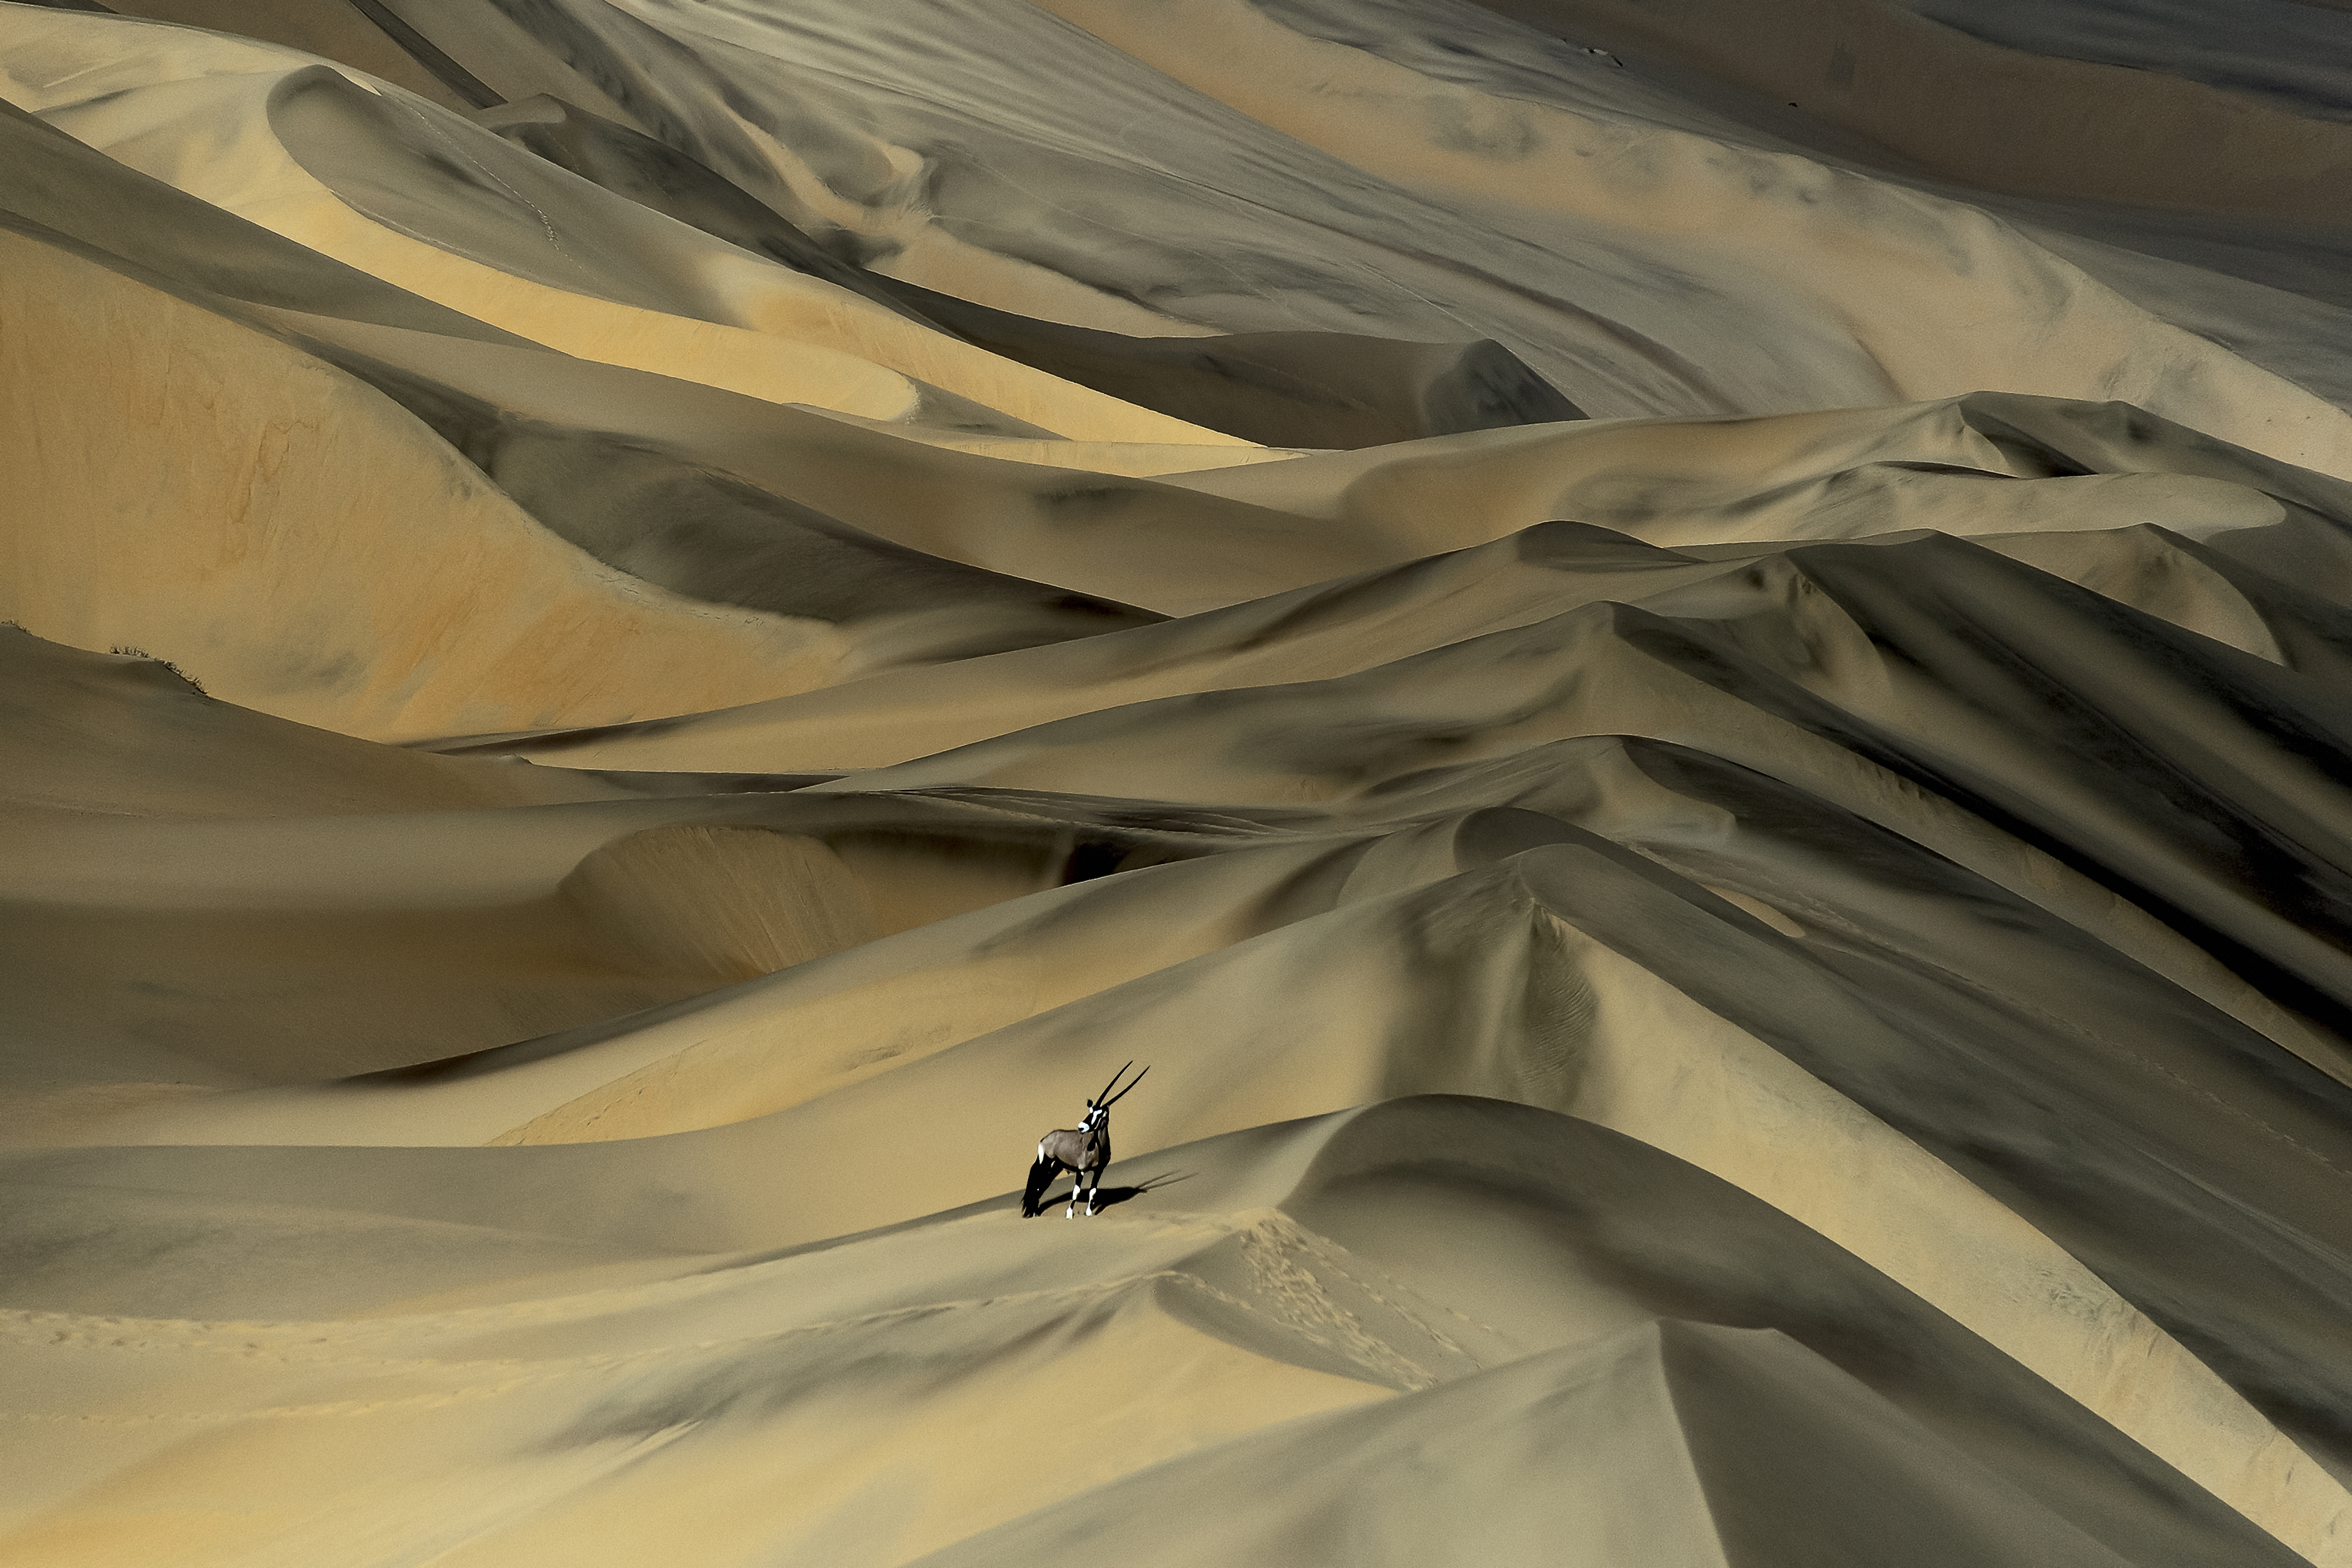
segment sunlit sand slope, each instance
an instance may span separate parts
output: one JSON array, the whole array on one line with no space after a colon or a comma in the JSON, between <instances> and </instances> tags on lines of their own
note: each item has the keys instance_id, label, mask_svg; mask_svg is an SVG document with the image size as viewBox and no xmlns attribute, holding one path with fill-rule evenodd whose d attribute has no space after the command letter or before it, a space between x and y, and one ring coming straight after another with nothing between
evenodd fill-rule
<instances>
[{"instance_id":1,"label":"sunlit sand slope","mask_svg":"<svg viewBox=\"0 0 2352 1568\"><path fill-rule=\"evenodd\" d=\"M662 1179L625 1143L572 1156L164 1151L17 1158L12 1174L46 1200L47 1239L72 1261L16 1275L17 1360L92 1362L69 1400L116 1389L16 1482L26 1548L113 1541L195 1562L293 1562L338 1537L505 1563L662 1552L686 1506L713 1557L901 1562L1003 1520L1013 1541L1076 1542L1134 1528L1160 1561L1250 1560L1424 1561L1440 1519L1398 1532L1328 1511L1356 1488L1406 1507L1382 1469L1412 1450L1470 1454L1465 1481L1427 1493L1471 1542L1517 1549L1563 1528L1600 1561L1641 1562L1726 1542L1765 1563L1895 1526L1960 1563L2021 1537L2020 1562L2291 1563L2292 1555L2113 1428L1927 1304L1802 1226L1668 1155L1582 1122L1485 1101L1436 1099L1171 1149L1138 1174L1164 1184L1079 1231L1022 1225L1006 1200L811 1248L776 1241L832 1222L784 1182L727 1203L647 1210ZM115 1183L166 1184L184 1196L117 1210L112 1235L150 1261L128 1273L80 1237ZM278 1271L225 1289L198 1267L204 1230L236 1223ZM1226 1497L1173 1541L1175 1497ZM1822 1504L1792 1537L1783 1514L1790 1481ZM1851 1466L1874 1474L1861 1513L1837 1477ZM507 1194L489 1226L478 1194L487 1178ZM546 1271L531 1297L516 1299L515 1268ZM949 1550L1002 1561L1003 1537ZM354 1491L332 1479L355 1462L370 1479ZM65 1411L27 1388L33 1420ZM300 1202L254 1203L289 1180Z\"/></svg>"},{"instance_id":2,"label":"sunlit sand slope","mask_svg":"<svg viewBox=\"0 0 2352 1568\"><path fill-rule=\"evenodd\" d=\"M1610 0L163 0L0 6L0 1560L144 1568L1380 1564L2352 1566L2352 380L2336 216L2352 89L2282 0L2246 0L2226 48L2176 61L2202 24L2161 5L1628 5ZM1149 1072L1120 1101L1091 1202L1061 1176L1022 1217L1031 1159L1123 1065Z\"/></svg>"},{"instance_id":3,"label":"sunlit sand slope","mask_svg":"<svg viewBox=\"0 0 2352 1568\"><path fill-rule=\"evenodd\" d=\"M888 22L863 26L856 6L736 7L399 0L394 8L446 50L478 58L502 96L546 93L635 120L812 228L835 230L896 276L998 307L1145 335L1170 319L1225 331L1341 330L1421 340L1494 339L1592 415L1777 411L1993 389L2130 400L2297 461L2352 470L2345 416L2148 311L1978 209L1816 162L1685 102L1676 111L1622 87L1620 70L1521 28L1465 53L1408 47L1414 33L1454 37L1454 6L1331 9L1203 0L1175 9L1115 2L1013 9L943 0L892 7Z\"/></svg>"}]
</instances>

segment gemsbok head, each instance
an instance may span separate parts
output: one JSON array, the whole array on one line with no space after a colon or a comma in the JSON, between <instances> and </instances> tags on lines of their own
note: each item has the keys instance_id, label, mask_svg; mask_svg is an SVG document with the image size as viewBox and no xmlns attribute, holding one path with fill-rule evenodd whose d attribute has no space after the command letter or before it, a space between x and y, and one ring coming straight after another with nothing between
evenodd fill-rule
<instances>
[{"instance_id":1,"label":"gemsbok head","mask_svg":"<svg viewBox=\"0 0 2352 1568\"><path fill-rule=\"evenodd\" d=\"M1087 1100L1086 1114L1077 1129L1055 1129L1040 1140L1023 1201L1023 1215L1029 1218L1043 1213L1045 1192L1063 1169L1073 1172L1073 1184L1065 1217L1074 1217L1080 1193L1085 1193L1088 1215L1097 1213L1101 1173L1113 1160L1108 1121L1111 1106L1141 1081L1149 1066L1121 1089L1118 1081L1133 1065L1132 1060L1118 1071L1101 1093Z\"/></svg>"}]
</instances>

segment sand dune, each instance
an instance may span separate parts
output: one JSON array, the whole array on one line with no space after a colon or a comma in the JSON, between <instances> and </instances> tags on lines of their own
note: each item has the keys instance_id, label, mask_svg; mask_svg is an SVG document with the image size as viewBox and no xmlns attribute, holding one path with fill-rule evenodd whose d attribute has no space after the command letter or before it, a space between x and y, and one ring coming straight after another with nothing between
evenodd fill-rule
<instances>
[{"instance_id":1,"label":"sand dune","mask_svg":"<svg viewBox=\"0 0 2352 1568\"><path fill-rule=\"evenodd\" d=\"M790 1200L669 1213L652 1227L665 1241L715 1249L661 1258L636 1191L654 1173L602 1159L612 1205L588 1212L564 1195L592 1178L574 1155L501 1183L500 1210L552 1230L520 1247L579 1293L533 1305L481 1279L493 1251L520 1240L469 1222L481 1202L404 1159L288 1151L305 1170L306 1207L247 1223L260 1251L310 1263L231 1295L185 1268L192 1229L252 1209L238 1171L192 1150L43 1157L16 1170L67 1236L111 1180L167 1181L184 1203L129 1215L154 1259L132 1294L154 1316L117 1322L115 1355L163 1356L181 1408L248 1411L247 1433L188 1431L170 1464L196 1486L181 1506L219 1515L196 1545L215 1560L396 1527L402 1491L429 1487L480 1555L554 1561L581 1549L656 1550L663 1497L693 1497L722 1550L817 1552L887 1562L1085 1490L1114 1442L1122 1466L1376 1400L1391 1444L1400 1420L1424 1443L1475 1411L1508 1432L1473 1490L1444 1489L1478 1538L1525 1539L1560 1518L1557 1453L1480 1384L1560 1387L1562 1364L1601 1361L1661 1313L1790 1335L1648 1330L1685 1400L1797 1402L1811 1450L1871 1455L1942 1505L1887 1511L1940 1537L1972 1510L2020 1509L2083 1562L2292 1560L2162 1464L1914 1296L1783 1215L1663 1153L1582 1123L1478 1101L1410 1101L1170 1151L1151 1173L1182 1175L1155 1217L1114 1218L1074 1238L1018 1225L1003 1202L814 1248L774 1248L796 1226ZM1058 1383L1081 1401L1111 1368L1149 1366L1169 1397L1135 1398L1134 1378L1079 1445L1051 1431L1016 1443L991 1398L1053 1346ZM330 1513L280 1489L306 1426L341 1425L378 1482ZM543 1431L571 1456L562 1472L467 1481L483 1400L503 1401L505 1431ZM1684 1544L1709 1526L1671 1451L1636 1471L1647 1508L1630 1551ZM1264 1508L1229 1500L1223 1528L1328 1551L1364 1535L1276 1489ZM143 1448L152 1468L157 1444L134 1431L47 1450L37 1481L53 1497ZM95 1529L138 1540L131 1486L81 1491L44 1522L59 1545ZM24 1280L45 1328L107 1288L85 1261ZM899 1497L879 1529L859 1505L924 1450L941 1451L949 1483ZM1549 1420L1620 1452L1645 1402L1636 1372L1623 1415ZM1719 1489L1756 1415L1692 1434ZM1269 1431L1338 1458L1365 1438L1360 1424ZM1080 1535L1125 1512L1108 1496L1091 1520L1035 1512L1015 1528ZM263 1468L280 1504L259 1510L222 1484ZM1322 1485L1379 1485L1377 1463L1324 1461ZM1792 1542L1753 1506L1728 1529L1756 1531L1787 1561ZM1430 1168L1426 1156L1475 1128L1484 1153ZM976 1369L943 1393L919 1368L947 1358ZM1127 1483L1185 1488L1186 1460ZM783 1511L754 1501L782 1484L806 1505ZM1499 1274L1460 1264L1517 1251ZM340 1311L306 1331L286 1310ZM1609 1497L1608 1472L1567 1481ZM1501 1180L1518 1196L1505 1209L1486 1195ZM541 1152L481 1152L509 1164Z\"/></svg>"},{"instance_id":2,"label":"sand dune","mask_svg":"<svg viewBox=\"0 0 2352 1568\"><path fill-rule=\"evenodd\" d=\"M1302 1563L2352 1564L2352 324L2336 210L2352 89L2318 5L1620 5L1612 0L908 0L782 5L685 0L59 0L0 16L0 1559L89 1565ZM1118 1106L1098 1214L1020 1217L1034 1149L1125 1062L1150 1073Z\"/></svg>"},{"instance_id":3,"label":"sand dune","mask_svg":"<svg viewBox=\"0 0 2352 1568\"><path fill-rule=\"evenodd\" d=\"M190 194L473 316L579 356L670 373L769 398L885 418L918 417L929 391L951 422L961 414L1077 437L1223 441L1219 437L1039 375L952 342L823 281L753 258L635 204L618 200L445 110L361 87L331 68L169 28L141 28L153 53L121 53L121 25L62 18L46 26L32 23L12 70L12 99L83 142ZM761 339L785 337L793 351L777 354Z\"/></svg>"}]
</instances>

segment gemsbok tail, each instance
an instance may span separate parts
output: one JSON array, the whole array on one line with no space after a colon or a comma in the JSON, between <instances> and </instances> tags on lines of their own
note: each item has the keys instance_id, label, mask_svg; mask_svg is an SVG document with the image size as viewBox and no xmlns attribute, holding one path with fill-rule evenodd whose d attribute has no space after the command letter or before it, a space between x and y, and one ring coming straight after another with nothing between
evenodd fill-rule
<instances>
[{"instance_id":1,"label":"gemsbok tail","mask_svg":"<svg viewBox=\"0 0 2352 1568\"><path fill-rule=\"evenodd\" d=\"M1022 1213L1024 1217L1035 1217L1043 1212L1041 1199L1059 1169L1054 1161L1039 1159L1031 1167L1023 1203Z\"/></svg>"}]
</instances>

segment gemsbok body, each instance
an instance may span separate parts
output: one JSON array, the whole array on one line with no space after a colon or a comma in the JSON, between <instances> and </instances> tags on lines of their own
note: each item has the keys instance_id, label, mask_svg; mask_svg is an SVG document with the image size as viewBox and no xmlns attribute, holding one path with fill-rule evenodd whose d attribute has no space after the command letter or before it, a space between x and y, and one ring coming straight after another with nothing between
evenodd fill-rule
<instances>
[{"instance_id":1,"label":"gemsbok body","mask_svg":"<svg viewBox=\"0 0 2352 1568\"><path fill-rule=\"evenodd\" d=\"M1087 1102L1087 1112L1078 1128L1052 1130L1040 1140L1021 1209L1025 1218L1043 1213L1043 1194L1062 1170L1073 1172L1073 1184L1065 1217L1074 1217L1079 1197L1084 1194L1089 1216L1097 1213L1101 1173L1113 1160L1108 1120L1111 1105L1139 1083L1149 1066L1123 1089L1117 1089L1119 1079L1133 1064L1123 1066L1102 1092Z\"/></svg>"}]
</instances>

